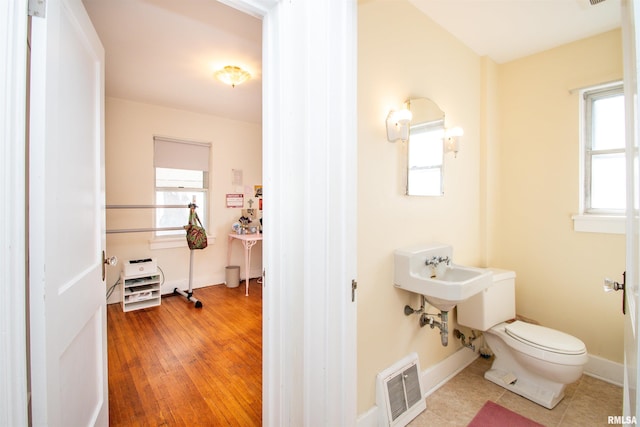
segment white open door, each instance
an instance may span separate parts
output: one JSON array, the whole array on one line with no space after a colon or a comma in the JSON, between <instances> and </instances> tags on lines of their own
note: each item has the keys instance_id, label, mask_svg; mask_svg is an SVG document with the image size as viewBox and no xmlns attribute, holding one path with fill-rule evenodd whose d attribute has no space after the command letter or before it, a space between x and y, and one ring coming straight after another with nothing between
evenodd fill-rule
<instances>
[{"instance_id":1,"label":"white open door","mask_svg":"<svg viewBox=\"0 0 640 427\"><path fill-rule=\"evenodd\" d=\"M108 392L106 332L106 304L102 254L105 242L104 217L103 111L104 87L104 54L103 49L80 0L46 0L45 17L34 17L32 21L32 43L29 160L29 224L30 342L33 425L64 426L108 425Z\"/></svg>"},{"instance_id":2,"label":"white open door","mask_svg":"<svg viewBox=\"0 0 640 427\"><path fill-rule=\"evenodd\" d=\"M638 367L638 291L640 280L640 242L639 235L640 225L637 215L637 211L639 204L638 192L640 188L640 172L638 162L638 107L637 103L638 87L638 59L640 55L637 49L640 45L637 41L635 26L638 11L632 0L622 0L622 18L624 61L624 76L626 120L627 195L626 252L626 275L623 304L626 310L625 321L624 397L623 410L625 417L625 424L631 423L637 415L638 401L637 385L639 372Z\"/></svg>"}]
</instances>

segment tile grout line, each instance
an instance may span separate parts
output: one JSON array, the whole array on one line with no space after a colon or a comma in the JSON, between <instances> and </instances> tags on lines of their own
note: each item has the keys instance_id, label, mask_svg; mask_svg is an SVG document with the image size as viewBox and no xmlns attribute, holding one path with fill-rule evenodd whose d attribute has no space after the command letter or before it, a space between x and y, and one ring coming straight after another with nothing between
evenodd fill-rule
<instances>
[{"instance_id":1,"label":"tile grout line","mask_svg":"<svg viewBox=\"0 0 640 427\"><path fill-rule=\"evenodd\" d=\"M576 388L576 389L572 395L569 400L569 402L561 416L559 421L557 425L557 427L561 427L570 408L576 396L579 392L582 385L583 380L584 376L581 376L578 384ZM567 396L565 396L565 399L567 399Z\"/></svg>"}]
</instances>

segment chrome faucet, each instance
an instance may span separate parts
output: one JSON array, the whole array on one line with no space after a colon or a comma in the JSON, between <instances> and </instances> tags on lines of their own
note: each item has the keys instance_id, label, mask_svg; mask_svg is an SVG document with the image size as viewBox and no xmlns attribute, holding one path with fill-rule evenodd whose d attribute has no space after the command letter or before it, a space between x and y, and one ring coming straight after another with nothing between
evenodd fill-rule
<instances>
[{"instance_id":1,"label":"chrome faucet","mask_svg":"<svg viewBox=\"0 0 640 427\"><path fill-rule=\"evenodd\" d=\"M437 267L439 264L444 263L447 265L450 265L451 261L449 257L448 256L442 257L433 256L432 258L428 259L425 261L425 265L433 267Z\"/></svg>"}]
</instances>

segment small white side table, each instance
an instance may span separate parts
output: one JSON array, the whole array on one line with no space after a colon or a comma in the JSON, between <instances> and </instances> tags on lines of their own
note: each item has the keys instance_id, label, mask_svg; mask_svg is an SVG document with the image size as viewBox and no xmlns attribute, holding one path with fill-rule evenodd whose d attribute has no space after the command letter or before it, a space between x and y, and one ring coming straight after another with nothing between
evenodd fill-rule
<instances>
[{"instance_id":1,"label":"small white side table","mask_svg":"<svg viewBox=\"0 0 640 427\"><path fill-rule=\"evenodd\" d=\"M251 249L257 242L262 240L262 233L242 234L230 233L228 236L227 265L230 265L231 257L232 243L234 239L242 242L244 249L245 273L245 296L249 295L248 291L249 287L249 274L251 255Z\"/></svg>"}]
</instances>

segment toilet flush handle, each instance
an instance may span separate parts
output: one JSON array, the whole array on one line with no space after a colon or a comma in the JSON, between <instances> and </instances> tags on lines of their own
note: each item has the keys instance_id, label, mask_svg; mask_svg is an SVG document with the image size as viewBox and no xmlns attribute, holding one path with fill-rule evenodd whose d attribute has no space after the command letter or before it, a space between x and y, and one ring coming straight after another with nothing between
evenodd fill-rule
<instances>
[{"instance_id":1,"label":"toilet flush handle","mask_svg":"<svg viewBox=\"0 0 640 427\"><path fill-rule=\"evenodd\" d=\"M605 278L603 287L605 292L609 292L622 290L623 292L622 310L623 314L626 314L626 310L625 306L626 302L626 285L625 287L626 279L626 270L623 274L623 280L621 284L609 278Z\"/></svg>"}]
</instances>

